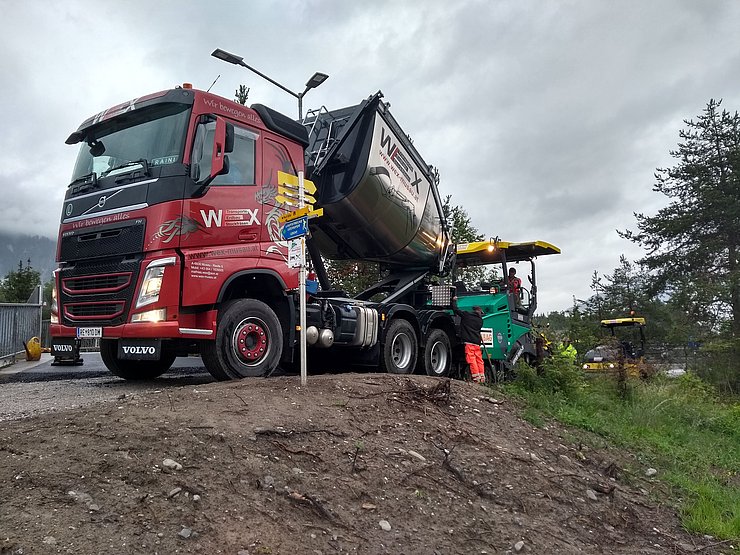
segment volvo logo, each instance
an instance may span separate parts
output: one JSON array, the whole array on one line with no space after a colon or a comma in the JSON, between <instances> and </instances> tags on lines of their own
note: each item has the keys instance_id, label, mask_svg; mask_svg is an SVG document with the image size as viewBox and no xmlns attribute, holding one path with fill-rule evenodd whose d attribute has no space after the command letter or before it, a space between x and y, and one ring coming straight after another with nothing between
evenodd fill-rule
<instances>
[{"instance_id":1,"label":"volvo logo","mask_svg":"<svg viewBox=\"0 0 740 555\"><path fill-rule=\"evenodd\" d=\"M99 208L103 208L106 202L107 198L106 196L101 196L99 200L97 205Z\"/></svg>"},{"instance_id":2,"label":"volvo logo","mask_svg":"<svg viewBox=\"0 0 740 555\"><path fill-rule=\"evenodd\" d=\"M140 354L145 355L147 354L152 355L156 354L156 348L152 346L122 346L123 352L127 354Z\"/></svg>"},{"instance_id":3,"label":"volvo logo","mask_svg":"<svg viewBox=\"0 0 740 555\"><path fill-rule=\"evenodd\" d=\"M54 344L53 346L55 351L60 352L72 352L74 346L70 345L66 345L62 344L63 345Z\"/></svg>"},{"instance_id":4,"label":"volvo logo","mask_svg":"<svg viewBox=\"0 0 740 555\"><path fill-rule=\"evenodd\" d=\"M73 211L73 206L71 203L66 206L66 211L65 209L66 216L71 216L71 215Z\"/></svg>"}]
</instances>

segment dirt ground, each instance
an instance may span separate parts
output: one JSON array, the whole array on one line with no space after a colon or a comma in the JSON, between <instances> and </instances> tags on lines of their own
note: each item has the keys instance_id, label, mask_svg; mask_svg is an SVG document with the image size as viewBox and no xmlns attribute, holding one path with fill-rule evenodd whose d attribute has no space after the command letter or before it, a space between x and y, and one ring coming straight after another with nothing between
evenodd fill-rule
<instances>
[{"instance_id":1,"label":"dirt ground","mask_svg":"<svg viewBox=\"0 0 740 555\"><path fill-rule=\"evenodd\" d=\"M674 509L655 502L663 495L659 482L646 476L638 458L615 450L587 446L556 424L539 429L524 421L513 401L492 397L488 389L464 382L372 374L309 377L308 387L301 389L298 378L247 379L242 381L150 390L111 401L0 424L0 554L60 553L177 553L280 554L385 553L402 554L565 553L671 554L724 552L728 544L683 532Z\"/></svg>"}]
</instances>

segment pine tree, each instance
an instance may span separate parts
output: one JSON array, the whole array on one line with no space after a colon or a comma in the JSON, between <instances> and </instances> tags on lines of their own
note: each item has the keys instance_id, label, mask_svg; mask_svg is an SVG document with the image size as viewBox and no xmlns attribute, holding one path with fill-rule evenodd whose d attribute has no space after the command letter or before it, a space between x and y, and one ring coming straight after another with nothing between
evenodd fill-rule
<instances>
[{"instance_id":1,"label":"pine tree","mask_svg":"<svg viewBox=\"0 0 740 555\"><path fill-rule=\"evenodd\" d=\"M0 285L0 301L12 303L26 303L35 287L41 284L40 273L32 268L30 259L28 259L25 269L21 260L19 263L18 270L9 272Z\"/></svg>"},{"instance_id":2,"label":"pine tree","mask_svg":"<svg viewBox=\"0 0 740 555\"><path fill-rule=\"evenodd\" d=\"M243 85L239 85L239 88L235 92L235 102L236 102L242 105L246 105L247 103L250 88Z\"/></svg>"},{"instance_id":3,"label":"pine tree","mask_svg":"<svg viewBox=\"0 0 740 555\"><path fill-rule=\"evenodd\" d=\"M678 160L675 166L656 170L654 190L671 199L670 204L653 216L636 213L638 232L626 231L620 234L645 248L648 254L639 262L654 275L652 291L665 293L697 320L714 329L718 329L726 322L736 337L740 337L740 269L739 265L740 217L740 115L719 109L721 101L710 100L702 115L695 120L685 120L686 128L679 133L681 141L671 155Z\"/></svg>"}]
</instances>

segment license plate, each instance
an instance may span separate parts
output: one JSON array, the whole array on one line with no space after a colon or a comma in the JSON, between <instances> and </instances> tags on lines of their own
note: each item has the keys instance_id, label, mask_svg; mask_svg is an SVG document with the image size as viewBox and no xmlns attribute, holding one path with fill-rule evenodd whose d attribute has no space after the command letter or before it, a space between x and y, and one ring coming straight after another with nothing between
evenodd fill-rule
<instances>
[{"instance_id":1,"label":"license plate","mask_svg":"<svg viewBox=\"0 0 740 555\"><path fill-rule=\"evenodd\" d=\"M77 337L81 339L90 338L102 338L102 327L81 327L77 329Z\"/></svg>"}]
</instances>

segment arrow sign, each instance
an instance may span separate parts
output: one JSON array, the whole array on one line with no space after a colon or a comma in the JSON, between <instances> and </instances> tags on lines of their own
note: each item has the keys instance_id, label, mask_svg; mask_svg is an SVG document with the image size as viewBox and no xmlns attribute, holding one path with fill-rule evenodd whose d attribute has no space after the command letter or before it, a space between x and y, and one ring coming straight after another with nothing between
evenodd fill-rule
<instances>
[{"instance_id":1,"label":"arrow sign","mask_svg":"<svg viewBox=\"0 0 740 555\"><path fill-rule=\"evenodd\" d=\"M284 223L288 221L297 219L298 218L309 214L309 207L303 207L285 214L281 215L278 219L279 223ZM322 211L323 214L323 208Z\"/></svg>"},{"instance_id":2,"label":"arrow sign","mask_svg":"<svg viewBox=\"0 0 740 555\"><path fill-rule=\"evenodd\" d=\"M281 231L281 235L284 240L289 240L305 236L308 232L308 218L304 216L297 219L286 222Z\"/></svg>"},{"instance_id":3,"label":"arrow sign","mask_svg":"<svg viewBox=\"0 0 740 555\"><path fill-rule=\"evenodd\" d=\"M298 207L299 203L297 199L293 199L292 197L287 197L283 195L276 195L275 200L280 203L292 206Z\"/></svg>"},{"instance_id":4,"label":"arrow sign","mask_svg":"<svg viewBox=\"0 0 740 555\"><path fill-rule=\"evenodd\" d=\"M279 186L280 185L285 185L291 187L297 191L299 187L299 180L297 176L280 171L277 172ZM304 178L303 182L304 186L304 191L309 194L314 194L317 190L316 185L311 181Z\"/></svg>"},{"instance_id":5,"label":"arrow sign","mask_svg":"<svg viewBox=\"0 0 740 555\"><path fill-rule=\"evenodd\" d=\"M278 186L278 193L285 196L293 198L297 203L299 196L298 191L291 188L286 187L282 186ZM308 194L304 194L304 202L307 204L312 204L316 203L316 199L312 196Z\"/></svg>"}]
</instances>

